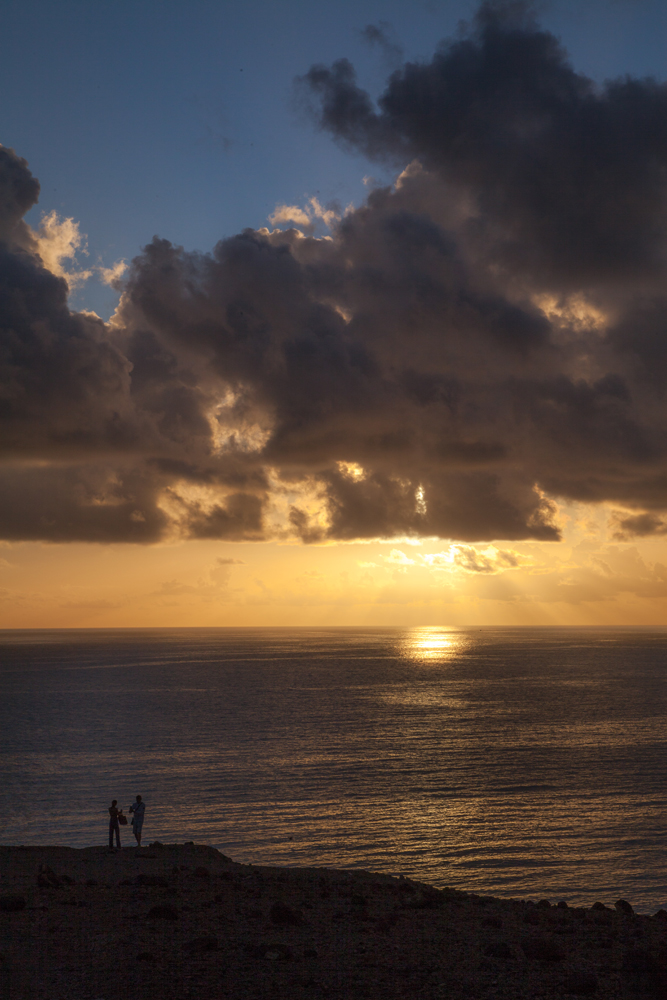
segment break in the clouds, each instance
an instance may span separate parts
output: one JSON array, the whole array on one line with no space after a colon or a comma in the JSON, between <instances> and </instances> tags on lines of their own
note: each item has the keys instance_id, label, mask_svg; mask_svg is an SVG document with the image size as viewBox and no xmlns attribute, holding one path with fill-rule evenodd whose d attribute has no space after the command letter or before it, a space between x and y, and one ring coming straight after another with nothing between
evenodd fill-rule
<instances>
[{"instance_id":1,"label":"break in the clouds","mask_svg":"<svg viewBox=\"0 0 667 1000\"><path fill-rule=\"evenodd\" d=\"M664 532L667 504L667 240L667 85L627 78L598 86L575 71L555 38L540 29L524 6L483 5L466 33L440 46L429 63L408 63L392 74L377 104L357 84L349 61L312 68L298 83L319 123L341 143L396 166L396 184L373 190L363 206L344 212L315 202L275 209L272 229L247 230L202 255L155 238L129 266L119 308L110 323L70 309L67 298L78 232L47 216L40 232L21 221L40 191L24 159L0 147L1 531L3 538L149 542L172 536L248 540L295 536L310 541L429 536L471 542L498 539L558 539L554 501L612 502L622 537ZM494 564L465 563L470 572L495 572ZM330 227L330 235L314 237L315 223Z\"/></svg>"}]
</instances>

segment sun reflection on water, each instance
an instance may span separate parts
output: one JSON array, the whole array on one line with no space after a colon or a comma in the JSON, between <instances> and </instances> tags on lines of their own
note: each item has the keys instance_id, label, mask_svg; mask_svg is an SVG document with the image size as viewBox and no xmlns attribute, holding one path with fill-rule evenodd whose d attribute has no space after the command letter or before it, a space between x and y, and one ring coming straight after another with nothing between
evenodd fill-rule
<instances>
[{"instance_id":1,"label":"sun reflection on water","mask_svg":"<svg viewBox=\"0 0 667 1000\"><path fill-rule=\"evenodd\" d=\"M410 629L406 636L403 645L402 653L414 659L443 661L452 659L454 655L462 651L466 644L465 637L457 630L449 628L425 627Z\"/></svg>"}]
</instances>

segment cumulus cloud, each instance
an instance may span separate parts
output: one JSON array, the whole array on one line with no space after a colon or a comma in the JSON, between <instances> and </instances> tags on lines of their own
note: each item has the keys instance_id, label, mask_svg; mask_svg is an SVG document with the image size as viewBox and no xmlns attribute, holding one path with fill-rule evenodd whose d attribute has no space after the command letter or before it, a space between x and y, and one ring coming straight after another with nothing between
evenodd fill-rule
<instances>
[{"instance_id":1,"label":"cumulus cloud","mask_svg":"<svg viewBox=\"0 0 667 1000\"><path fill-rule=\"evenodd\" d=\"M80 232L79 225L73 218L60 218L55 210L43 216L38 230L32 233L36 251L42 261L45 268L55 275L64 279L72 290L92 276L93 270L72 268L76 261L77 252L87 253L85 238Z\"/></svg>"},{"instance_id":2,"label":"cumulus cloud","mask_svg":"<svg viewBox=\"0 0 667 1000\"><path fill-rule=\"evenodd\" d=\"M453 544L445 551L439 553L425 554L420 557L426 565L432 568L452 571L459 570L476 574L495 574L512 569L517 569L531 565L533 561L531 558L513 550L505 550L492 546L488 546L483 549L467 545Z\"/></svg>"},{"instance_id":3,"label":"cumulus cloud","mask_svg":"<svg viewBox=\"0 0 667 1000\"><path fill-rule=\"evenodd\" d=\"M120 290L122 278L128 267L127 263L123 260L119 260L109 267L98 266L96 269L100 277L103 282L116 290Z\"/></svg>"},{"instance_id":4,"label":"cumulus cloud","mask_svg":"<svg viewBox=\"0 0 667 1000\"><path fill-rule=\"evenodd\" d=\"M384 557L384 561L389 564L395 565L402 568L415 565L415 560L408 557L401 551L397 549L392 549L389 555Z\"/></svg>"},{"instance_id":5,"label":"cumulus cloud","mask_svg":"<svg viewBox=\"0 0 667 1000\"><path fill-rule=\"evenodd\" d=\"M316 197L312 195L302 209L295 205L279 204L267 220L274 226L286 225L294 223L310 235L314 232L316 223L319 219L327 228L331 228L341 219L341 212L337 205L324 207ZM346 211L351 211L351 205Z\"/></svg>"},{"instance_id":6,"label":"cumulus cloud","mask_svg":"<svg viewBox=\"0 0 667 1000\"><path fill-rule=\"evenodd\" d=\"M304 228L308 229L312 227L312 216L304 209L294 205L280 204L275 209L268 218L269 222L275 226L293 223Z\"/></svg>"},{"instance_id":7,"label":"cumulus cloud","mask_svg":"<svg viewBox=\"0 0 667 1000\"><path fill-rule=\"evenodd\" d=\"M121 275L121 261L106 278L122 290L121 304L109 324L66 303L78 230L53 216L40 237L21 221L40 191L24 159L0 146L0 534L5 538L150 542L169 537L244 540L297 537L306 542L435 538L451 540L450 565L483 578L514 567L512 549L487 546L492 540L560 539L557 501L610 502L627 511L616 522L624 536L659 533L667 519L666 337L667 87L661 82L625 78L599 87L574 70L556 39L538 27L526 6L483 4L467 32L441 44L430 61L409 63L393 74L377 104L359 87L349 61L313 68L300 80L320 124L343 144L396 166L396 184L371 188L363 205L345 212L311 198L304 207L279 205L271 220L279 229L247 230L197 254L155 237ZM329 226L330 235L315 239L315 223Z\"/></svg>"}]
</instances>

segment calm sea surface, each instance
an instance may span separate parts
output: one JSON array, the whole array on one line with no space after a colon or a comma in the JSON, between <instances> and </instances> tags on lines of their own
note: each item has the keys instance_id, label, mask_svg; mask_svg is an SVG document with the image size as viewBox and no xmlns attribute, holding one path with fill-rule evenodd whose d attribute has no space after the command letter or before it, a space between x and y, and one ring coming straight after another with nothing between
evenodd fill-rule
<instances>
[{"instance_id":1,"label":"calm sea surface","mask_svg":"<svg viewBox=\"0 0 667 1000\"><path fill-rule=\"evenodd\" d=\"M586 904L624 897L644 912L667 906L667 630L276 628L254 629L0 631L0 842L7 844L61 844L83 846L106 842L109 800L116 797L126 810L138 792L147 801L144 840L207 842L244 863L362 867L483 893ZM135 843L127 827L123 842Z\"/></svg>"}]
</instances>

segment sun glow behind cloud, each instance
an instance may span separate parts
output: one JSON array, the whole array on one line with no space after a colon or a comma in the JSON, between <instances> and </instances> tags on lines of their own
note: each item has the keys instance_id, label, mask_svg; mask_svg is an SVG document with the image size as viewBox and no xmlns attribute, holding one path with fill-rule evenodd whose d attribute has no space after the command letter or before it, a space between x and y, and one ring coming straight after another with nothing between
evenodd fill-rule
<instances>
[{"instance_id":1,"label":"sun glow behind cloud","mask_svg":"<svg viewBox=\"0 0 667 1000\"><path fill-rule=\"evenodd\" d=\"M0 561L0 627L147 625L417 625L413 638L415 655L443 658L460 647L455 625L659 624L667 602L667 538L634 539L631 544L615 541L612 509L573 504L562 511L565 535L563 543L522 542L511 545L518 564L484 572L490 546L468 546L463 566L453 558L460 545L436 546L426 538L413 545L387 540L342 544L296 544L285 531L285 541L262 545L208 540L164 543L149 548L124 545L97 546L26 543L4 544ZM278 521L286 528L294 497L287 491ZM186 493L173 503L211 504L206 498ZM501 552L511 550L500 545L491 547ZM66 557L68 573L61 572Z\"/></svg>"},{"instance_id":2,"label":"sun glow behind cloud","mask_svg":"<svg viewBox=\"0 0 667 1000\"><path fill-rule=\"evenodd\" d=\"M35 569L33 607L115 621L172 614L177 598L183 620L367 621L628 620L663 616L667 519L664 357L666 222L663 172L667 87L638 79L599 85L576 74L554 38L540 31L527 7L486 4L462 32L428 59L392 74L379 103L362 89L349 60L310 67L295 86L320 126L344 145L393 170L394 183L370 183L362 204L345 208L316 194L289 194L268 217L273 229L245 227L200 253L156 236L130 263L82 265L87 242L74 219L48 212L34 229L24 222L40 188L21 156L0 146L0 212L4 349L0 523L8 550L6 598L14 613L32 605L19 579L35 553L48 566L49 543L79 554L88 596L77 601L75 581L66 596ZM110 324L66 298L94 273L123 296ZM81 545L88 542L102 561L123 550L128 566L154 567L133 575L131 599L111 572L92 587ZM635 131L632 152L615 138L635 129L636 108L658 110L655 129ZM162 575L167 552L178 553L184 569Z\"/></svg>"}]
</instances>

